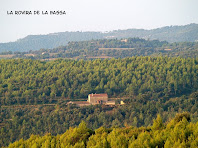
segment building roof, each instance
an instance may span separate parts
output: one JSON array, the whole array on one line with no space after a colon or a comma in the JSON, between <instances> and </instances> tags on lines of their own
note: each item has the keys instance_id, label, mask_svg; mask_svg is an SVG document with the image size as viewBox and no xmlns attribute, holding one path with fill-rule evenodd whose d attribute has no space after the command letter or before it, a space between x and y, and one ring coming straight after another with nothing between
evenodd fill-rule
<instances>
[{"instance_id":1,"label":"building roof","mask_svg":"<svg viewBox=\"0 0 198 148\"><path fill-rule=\"evenodd\" d=\"M92 94L94 93L88 95L91 97L108 97L107 93L101 94Z\"/></svg>"}]
</instances>

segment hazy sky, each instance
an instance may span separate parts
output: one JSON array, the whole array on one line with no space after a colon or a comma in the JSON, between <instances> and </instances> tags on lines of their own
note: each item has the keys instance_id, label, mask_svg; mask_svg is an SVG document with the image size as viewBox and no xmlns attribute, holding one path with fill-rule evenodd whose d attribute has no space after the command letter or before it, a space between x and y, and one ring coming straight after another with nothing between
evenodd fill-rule
<instances>
[{"instance_id":1,"label":"hazy sky","mask_svg":"<svg viewBox=\"0 0 198 148\"><path fill-rule=\"evenodd\" d=\"M55 32L76 31L108 31L120 29L138 28L149 29L158 28L158 27L174 25L184 25L192 23L198 23L198 0L68 0L0 0L0 42L6 42L13 41L31 34L46 34ZM14 11L37 11L56 11L61 10L66 11L66 15L55 16L51 15L8 15L7 12Z\"/></svg>"}]
</instances>

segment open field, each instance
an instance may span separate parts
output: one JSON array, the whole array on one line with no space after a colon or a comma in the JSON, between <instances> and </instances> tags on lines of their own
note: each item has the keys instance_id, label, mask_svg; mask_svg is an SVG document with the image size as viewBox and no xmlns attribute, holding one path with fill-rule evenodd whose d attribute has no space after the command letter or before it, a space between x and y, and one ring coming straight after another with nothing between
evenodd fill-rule
<instances>
[{"instance_id":1,"label":"open field","mask_svg":"<svg viewBox=\"0 0 198 148\"><path fill-rule=\"evenodd\" d=\"M34 58L35 54L23 54L27 57L33 56Z\"/></svg>"},{"instance_id":2,"label":"open field","mask_svg":"<svg viewBox=\"0 0 198 148\"><path fill-rule=\"evenodd\" d=\"M6 55L0 55L0 58L11 58L15 55L13 54L10 54Z\"/></svg>"},{"instance_id":3,"label":"open field","mask_svg":"<svg viewBox=\"0 0 198 148\"><path fill-rule=\"evenodd\" d=\"M50 56L53 56L59 54L57 53L49 53Z\"/></svg>"}]
</instances>

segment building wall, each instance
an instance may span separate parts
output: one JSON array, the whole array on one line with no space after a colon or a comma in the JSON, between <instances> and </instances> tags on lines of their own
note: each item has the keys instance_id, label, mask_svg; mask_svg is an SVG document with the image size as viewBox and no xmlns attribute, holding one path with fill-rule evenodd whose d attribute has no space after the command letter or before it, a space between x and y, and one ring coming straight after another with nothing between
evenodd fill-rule
<instances>
[{"instance_id":1,"label":"building wall","mask_svg":"<svg viewBox=\"0 0 198 148\"><path fill-rule=\"evenodd\" d=\"M102 102L102 104L107 102L108 101L108 97L91 97L89 94L88 98L88 102L92 104L97 104L97 102L101 100Z\"/></svg>"},{"instance_id":2,"label":"building wall","mask_svg":"<svg viewBox=\"0 0 198 148\"><path fill-rule=\"evenodd\" d=\"M106 105L115 105L115 101L108 101L107 100Z\"/></svg>"},{"instance_id":3,"label":"building wall","mask_svg":"<svg viewBox=\"0 0 198 148\"><path fill-rule=\"evenodd\" d=\"M90 104L90 95L88 95L88 101Z\"/></svg>"}]
</instances>

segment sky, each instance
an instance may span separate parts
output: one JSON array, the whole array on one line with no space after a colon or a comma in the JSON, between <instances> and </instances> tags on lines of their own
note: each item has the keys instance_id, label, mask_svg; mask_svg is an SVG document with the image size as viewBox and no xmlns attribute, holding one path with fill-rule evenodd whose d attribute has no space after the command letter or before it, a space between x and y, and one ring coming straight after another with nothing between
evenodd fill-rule
<instances>
[{"instance_id":1,"label":"sky","mask_svg":"<svg viewBox=\"0 0 198 148\"><path fill-rule=\"evenodd\" d=\"M198 23L198 0L0 0L0 43L15 41L28 35L48 34L49 33L71 31L102 31L100 32L122 29L129 29L133 28L142 29L152 29L161 27L165 26L178 25L184 25L192 23ZM15 15L10 13L11 11L15 13L15 11L31 11L33 14L35 10L41 13L38 15ZM43 12L48 11L65 11L67 15L42 15L42 10Z\"/></svg>"}]
</instances>

